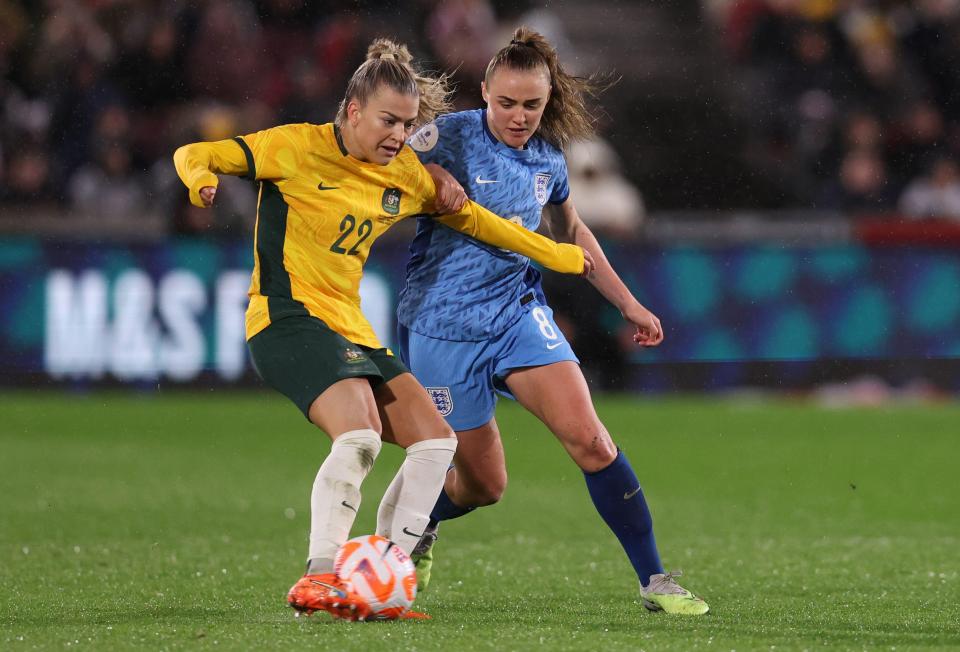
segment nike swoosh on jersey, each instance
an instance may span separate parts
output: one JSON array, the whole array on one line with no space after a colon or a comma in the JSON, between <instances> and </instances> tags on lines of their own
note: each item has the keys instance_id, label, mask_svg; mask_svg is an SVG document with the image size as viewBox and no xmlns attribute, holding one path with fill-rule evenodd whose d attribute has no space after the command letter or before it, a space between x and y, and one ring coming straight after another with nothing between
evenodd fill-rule
<instances>
[{"instance_id":1,"label":"nike swoosh on jersey","mask_svg":"<svg viewBox=\"0 0 960 652\"><path fill-rule=\"evenodd\" d=\"M547 347L548 350L552 350L562 345L564 343L560 342L559 342L552 344L548 344Z\"/></svg>"},{"instance_id":2,"label":"nike swoosh on jersey","mask_svg":"<svg viewBox=\"0 0 960 652\"><path fill-rule=\"evenodd\" d=\"M318 190L332 190L339 189L339 187L324 186L323 182L321 181L318 185Z\"/></svg>"},{"instance_id":3,"label":"nike swoosh on jersey","mask_svg":"<svg viewBox=\"0 0 960 652\"><path fill-rule=\"evenodd\" d=\"M477 175L475 182L478 184L486 184L495 183L499 182L499 180L495 180L481 179L480 175Z\"/></svg>"}]
</instances>

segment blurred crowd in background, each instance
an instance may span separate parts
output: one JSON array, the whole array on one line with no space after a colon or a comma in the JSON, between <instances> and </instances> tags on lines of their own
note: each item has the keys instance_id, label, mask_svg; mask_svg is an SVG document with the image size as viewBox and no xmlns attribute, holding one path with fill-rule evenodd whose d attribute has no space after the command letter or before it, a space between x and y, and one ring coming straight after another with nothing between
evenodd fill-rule
<instances>
[{"instance_id":1,"label":"blurred crowd in background","mask_svg":"<svg viewBox=\"0 0 960 652\"><path fill-rule=\"evenodd\" d=\"M602 96L601 139L573 145L567 153L579 209L593 224L620 234L636 233L645 213L644 196L651 210L701 208L716 193L685 203L692 191L716 179L740 178L773 190L756 195L763 208L829 209L852 213L898 213L910 216L960 217L960 0L704 0L681 24L698 42L691 48L709 69L723 71L701 95L712 99L693 111L684 132L665 128L680 144L645 149L630 129L656 131L658 124L635 125L643 119L642 98L629 91L633 53L603 52L603 26L595 44L579 35L562 7L583 2L534 3L481 0L411 1L204 0L195 2L112 0L0 1L0 213L9 218L38 207L61 215L116 216L165 215L176 233L249 231L255 188L232 178L213 212L190 207L170 163L171 151L186 141L222 139L287 122L327 122L333 117L347 80L372 36L389 35L407 42L425 68L456 72L458 109L480 106L479 83L489 58L521 23L547 33L571 68L584 75L597 61L626 79ZM712 139L696 116L719 111L728 116L734 150L712 162L699 160L665 193L636 169L667 169L666 158L682 156L684 139ZM600 1L586 5L627 37L633 27L616 18L636 5L651 4L669 24L674 3ZM731 193L740 208L751 208L750 192ZM648 29L640 46L656 48Z\"/></svg>"},{"instance_id":2,"label":"blurred crowd in background","mask_svg":"<svg viewBox=\"0 0 960 652\"><path fill-rule=\"evenodd\" d=\"M743 154L779 176L795 202L804 206L862 213L881 213L896 209L909 216L960 216L960 3L955 0L878 1L802 0L716 0L706 3L711 20L721 31L724 50L737 69L738 96L754 119Z\"/></svg>"}]
</instances>

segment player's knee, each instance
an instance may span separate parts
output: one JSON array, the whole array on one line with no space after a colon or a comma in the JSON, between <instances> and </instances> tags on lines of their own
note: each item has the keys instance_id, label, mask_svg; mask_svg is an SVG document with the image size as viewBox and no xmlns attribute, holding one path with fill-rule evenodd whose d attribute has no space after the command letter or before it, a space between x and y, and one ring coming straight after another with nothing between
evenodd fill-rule
<instances>
[{"instance_id":1,"label":"player's knee","mask_svg":"<svg viewBox=\"0 0 960 652\"><path fill-rule=\"evenodd\" d=\"M308 418L313 424L333 437L338 433L354 430L371 430L381 436L383 430L379 414L375 411L363 410L358 413L352 414L332 415L325 413L315 404L309 409Z\"/></svg>"},{"instance_id":2,"label":"player's knee","mask_svg":"<svg viewBox=\"0 0 960 652\"><path fill-rule=\"evenodd\" d=\"M616 459L617 449L606 430L601 427L584 433L570 442L567 446L569 454L581 469L588 472L595 472L607 467Z\"/></svg>"},{"instance_id":3,"label":"player's knee","mask_svg":"<svg viewBox=\"0 0 960 652\"><path fill-rule=\"evenodd\" d=\"M421 433L421 437L425 439L452 439L456 440L456 434L452 428L444 418L443 418L431 402L427 402L426 407L418 406L418 410L414 413L414 420Z\"/></svg>"},{"instance_id":4,"label":"player's knee","mask_svg":"<svg viewBox=\"0 0 960 652\"><path fill-rule=\"evenodd\" d=\"M430 433L424 438L429 439L454 439L454 446L455 448L457 439L455 433L444 421L443 424L431 429Z\"/></svg>"},{"instance_id":5,"label":"player's knee","mask_svg":"<svg viewBox=\"0 0 960 652\"><path fill-rule=\"evenodd\" d=\"M479 507L488 506L499 502L505 491L507 483L506 474L501 476L493 475L489 475L480 480L471 482L464 487L464 497L469 503L469 507Z\"/></svg>"},{"instance_id":6,"label":"player's knee","mask_svg":"<svg viewBox=\"0 0 960 652\"><path fill-rule=\"evenodd\" d=\"M382 445L380 433L370 429L358 429L342 433L335 438L333 445L333 451L341 451L348 457L340 459L348 460L352 459L356 463L352 466L358 466L363 469L364 474L370 471L381 449Z\"/></svg>"},{"instance_id":7,"label":"player's knee","mask_svg":"<svg viewBox=\"0 0 960 652\"><path fill-rule=\"evenodd\" d=\"M501 483L490 483L478 488L474 493L473 500L475 507L480 507L492 505L500 501L504 493L506 486L506 480Z\"/></svg>"}]
</instances>

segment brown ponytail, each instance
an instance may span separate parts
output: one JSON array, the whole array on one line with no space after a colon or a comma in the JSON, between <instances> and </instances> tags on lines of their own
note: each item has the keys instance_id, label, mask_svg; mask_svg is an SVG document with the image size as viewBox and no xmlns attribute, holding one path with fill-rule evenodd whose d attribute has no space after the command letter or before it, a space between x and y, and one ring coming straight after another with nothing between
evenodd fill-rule
<instances>
[{"instance_id":1,"label":"brown ponytail","mask_svg":"<svg viewBox=\"0 0 960 652\"><path fill-rule=\"evenodd\" d=\"M612 84L607 80L596 76L580 77L569 74L561 66L556 51L542 35L528 27L520 27L514 33L511 42L499 51L489 63L485 75L485 82L489 84L494 72L502 66L521 71L544 68L550 78L551 94L538 129L538 134L547 141L561 149L572 140L586 138L594 134L595 118L586 105L586 98L594 96Z\"/></svg>"},{"instance_id":2,"label":"brown ponytail","mask_svg":"<svg viewBox=\"0 0 960 652\"><path fill-rule=\"evenodd\" d=\"M363 106L382 84L404 95L419 96L418 124L427 124L439 114L450 110L448 75L433 77L419 73L412 65L413 58L406 46L384 38L377 38L369 46L366 59L351 76L343 99L340 104L336 118L336 124L342 127L346 118L346 106L353 99Z\"/></svg>"}]
</instances>

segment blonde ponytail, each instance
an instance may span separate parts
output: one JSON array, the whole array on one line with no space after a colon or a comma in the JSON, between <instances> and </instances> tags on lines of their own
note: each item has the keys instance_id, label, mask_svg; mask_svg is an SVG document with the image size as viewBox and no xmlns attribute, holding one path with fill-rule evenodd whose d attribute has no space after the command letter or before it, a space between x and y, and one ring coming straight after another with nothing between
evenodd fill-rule
<instances>
[{"instance_id":1,"label":"blonde ponytail","mask_svg":"<svg viewBox=\"0 0 960 652\"><path fill-rule=\"evenodd\" d=\"M405 45L396 43L386 38L376 38L368 47L366 57L367 61L378 59L389 60L393 59L397 61L401 64L408 65L412 63L413 58L409 50Z\"/></svg>"},{"instance_id":2,"label":"blonde ponytail","mask_svg":"<svg viewBox=\"0 0 960 652\"><path fill-rule=\"evenodd\" d=\"M401 94L419 97L418 124L425 124L431 121L439 114L451 110L449 82L447 74L432 77L418 72L413 65L413 57L406 46L384 38L377 38L368 47L366 59L354 73L348 83L345 95L338 109L336 124L342 127L346 117L346 107L352 99L363 105L383 84Z\"/></svg>"}]
</instances>

